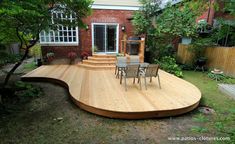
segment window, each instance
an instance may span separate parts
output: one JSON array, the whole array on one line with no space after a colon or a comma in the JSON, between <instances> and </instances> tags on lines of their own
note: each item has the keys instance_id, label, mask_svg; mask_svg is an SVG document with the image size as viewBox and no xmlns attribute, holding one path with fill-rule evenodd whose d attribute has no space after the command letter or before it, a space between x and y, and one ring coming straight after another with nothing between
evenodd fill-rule
<instances>
[{"instance_id":1,"label":"window","mask_svg":"<svg viewBox=\"0 0 235 144\"><path fill-rule=\"evenodd\" d=\"M58 25L57 28L57 30L49 30L48 32L44 31L43 30L40 34L40 43L43 44L60 45L78 45L78 27L72 27L68 26ZM68 19L72 21L74 20L74 15L67 16L62 13L53 12L55 13L52 14L52 23L54 23L54 20L57 19L63 20L64 19Z\"/></svg>"}]
</instances>

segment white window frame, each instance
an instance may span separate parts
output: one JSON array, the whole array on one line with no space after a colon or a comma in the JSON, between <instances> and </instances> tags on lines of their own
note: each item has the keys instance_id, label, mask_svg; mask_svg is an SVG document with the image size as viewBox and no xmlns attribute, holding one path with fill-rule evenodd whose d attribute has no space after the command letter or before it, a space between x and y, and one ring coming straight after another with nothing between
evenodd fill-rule
<instances>
[{"instance_id":1,"label":"white window frame","mask_svg":"<svg viewBox=\"0 0 235 144\"><path fill-rule=\"evenodd\" d=\"M94 23L90 24L92 25L92 51L94 54L94 45L95 47L94 42L94 25L105 25L105 27L108 25L116 25L117 26L116 31L117 29L116 36L116 40L117 38L116 43L116 51L114 52L108 52L106 51L107 47L106 48L106 43L105 44L105 52L99 52L101 53L110 54L114 53L118 53L119 49L119 24L117 23ZM105 36L105 41L106 41L106 37Z\"/></svg>"},{"instance_id":2,"label":"white window frame","mask_svg":"<svg viewBox=\"0 0 235 144\"><path fill-rule=\"evenodd\" d=\"M57 31L55 30L50 30L47 32L43 30L39 35L40 39L40 44L43 45L67 46L75 46L79 45L79 30L77 26L75 27L66 26L60 25L58 25L58 29ZM55 12L53 12L52 15L52 23L54 23L53 18L53 14L56 14L57 18L60 14L60 16L63 20L63 13ZM72 21L74 19L71 14L69 18ZM66 37L64 36L64 32L68 33ZM70 31L71 35L69 37L69 33ZM65 40L65 38L67 38L67 41L63 41ZM60 41L60 39L61 38L64 40ZM62 32L62 35L60 35L60 32ZM58 40L57 42L56 40L56 36ZM71 41L69 41L69 38L71 38ZM61 31L59 28L59 27L61 27ZM75 36L73 34L75 31ZM66 18L68 17L66 16L65 16ZM67 29L71 28L70 29L70 30ZM73 29L75 28L75 30ZM75 37L75 41L74 40ZM53 38L53 42L52 40Z\"/></svg>"}]
</instances>

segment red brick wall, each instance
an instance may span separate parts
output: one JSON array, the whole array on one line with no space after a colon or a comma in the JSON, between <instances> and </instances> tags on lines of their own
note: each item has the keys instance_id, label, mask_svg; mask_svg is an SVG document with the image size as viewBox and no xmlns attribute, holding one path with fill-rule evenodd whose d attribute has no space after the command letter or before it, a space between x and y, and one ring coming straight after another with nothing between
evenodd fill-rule
<instances>
[{"instance_id":1,"label":"red brick wall","mask_svg":"<svg viewBox=\"0 0 235 144\"><path fill-rule=\"evenodd\" d=\"M48 52L51 52L55 53L55 58L67 58L68 53L71 52L76 52L79 56L80 52L78 46L42 46L42 54L44 58Z\"/></svg>"},{"instance_id":2,"label":"red brick wall","mask_svg":"<svg viewBox=\"0 0 235 144\"><path fill-rule=\"evenodd\" d=\"M82 29L79 30L79 45L77 46L43 46L42 51L44 57L46 53L51 51L54 52L56 57L58 58L63 57L67 57L67 53L72 50L73 51L77 52L79 54L84 50L91 51L92 45L92 23L115 23L119 24L119 50L121 46L121 41L123 38L124 34L128 35L126 36L128 37L133 35L133 30L134 30L130 20L127 19L132 17L132 15L133 11L121 10L93 10L93 11L92 15L84 19L84 22L89 26L88 30ZM123 32L121 30L121 26L124 25L127 31Z\"/></svg>"},{"instance_id":3,"label":"red brick wall","mask_svg":"<svg viewBox=\"0 0 235 144\"><path fill-rule=\"evenodd\" d=\"M87 30L80 30L80 36L81 34L80 40L82 48L82 49L86 49L90 50L92 46L92 23L115 23L119 24L119 48L121 44L121 40L123 39L124 33L126 33L128 37L133 35L133 28L130 20L127 20L127 19L132 17L132 15L133 11L121 10L93 10L93 11L92 15L83 20L87 25L88 23L89 29ZM126 32L122 32L121 29L122 24L123 26L124 24L126 28Z\"/></svg>"}]
</instances>

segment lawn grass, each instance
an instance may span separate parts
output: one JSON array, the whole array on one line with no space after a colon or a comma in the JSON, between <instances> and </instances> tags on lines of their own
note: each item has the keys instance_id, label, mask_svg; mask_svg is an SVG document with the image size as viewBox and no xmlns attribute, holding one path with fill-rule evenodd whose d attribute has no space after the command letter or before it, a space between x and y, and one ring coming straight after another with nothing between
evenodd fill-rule
<instances>
[{"instance_id":1,"label":"lawn grass","mask_svg":"<svg viewBox=\"0 0 235 144\"><path fill-rule=\"evenodd\" d=\"M213 117L209 116L205 115L205 116L198 113L194 115L194 121L196 118L199 122L204 123L204 128L209 132L214 132L216 135L221 136L227 136L231 138L231 142L235 143L235 100L228 96L220 92L218 88L218 82L209 78L208 77L206 73L197 72L189 71L185 71L184 74L184 79L192 83L199 88L202 94L202 99L199 105L208 106L214 109L216 113ZM234 84L235 80L235 79L234 79L230 81Z\"/></svg>"},{"instance_id":2,"label":"lawn grass","mask_svg":"<svg viewBox=\"0 0 235 144\"><path fill-rule=\"evenodd\" d=\"M33 61L29 63L26 63L24 66L24 70L27 71L31 71L37 68L37 67L34 61Z\"/></svg>"},{"instance_id":3,"label":"lawn grass","mask_svg":"<svg viewBox=\"0 0 235 144\"><path fill-rule=\"evenodd\" d=\"M95 115L87 112L80 109L71 102L69 98L68 93L65 89L57 85L46 83L32 83L33 85L41 87L44 92L41 96L34 98L28 103L17 103L18 108L9 114L1 116L0 123L0 143L55 143L121 143L174 143L182 143L182 141L169 141L168 137L198 137L202 136L213 137L229 137L231 141L183 141L190 144L198 143L226 143L230 144L235 143L234 132L235 134L235 101L228 96L220 92L217 87L217 82L208 78L206 73L189 71L184 71L184 79L192 83L200 89L202 93L202 99L200 105L208 106L214 109L216 113L212 115L206 115L196 110L186 114L175 117L170 117L158 119L136 120L129 120L111 119Z\"/></svg>"}]
</instances>

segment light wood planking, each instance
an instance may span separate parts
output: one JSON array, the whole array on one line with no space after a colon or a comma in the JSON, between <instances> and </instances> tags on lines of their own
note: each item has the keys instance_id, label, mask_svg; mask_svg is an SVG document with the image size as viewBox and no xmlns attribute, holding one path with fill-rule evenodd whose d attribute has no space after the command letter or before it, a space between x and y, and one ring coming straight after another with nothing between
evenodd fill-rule
<instances>
[{"instance_id":1,"label":"light wood planking","mask_svg":"<svg viewBox=\"0 0 235 144\"><path fill-rule=\"evenodd\" d=\"M116 118L131 119L149 118L179 115L190 111L197 107L201 98L201 92L192 84L182 79L176 77L170 74L160 70L159 74L160 76L162 89L159 88L156 78L153 78L153 82L151 84L147 79L147 89L146 91L142 79L142 90L140 90L139 84L132 84L132 79L127 80L127 92L124 86L119 84L119 79L115 78L114 70L93 71L78 67L74 65L54 65L52 66L42 66L22 77L23 80L39 80L46 79L51 81L56 80L63 83L69 90L72 99L77 105L83 109L96 114L108 117Z\"/></svg>"}]
</instances>

